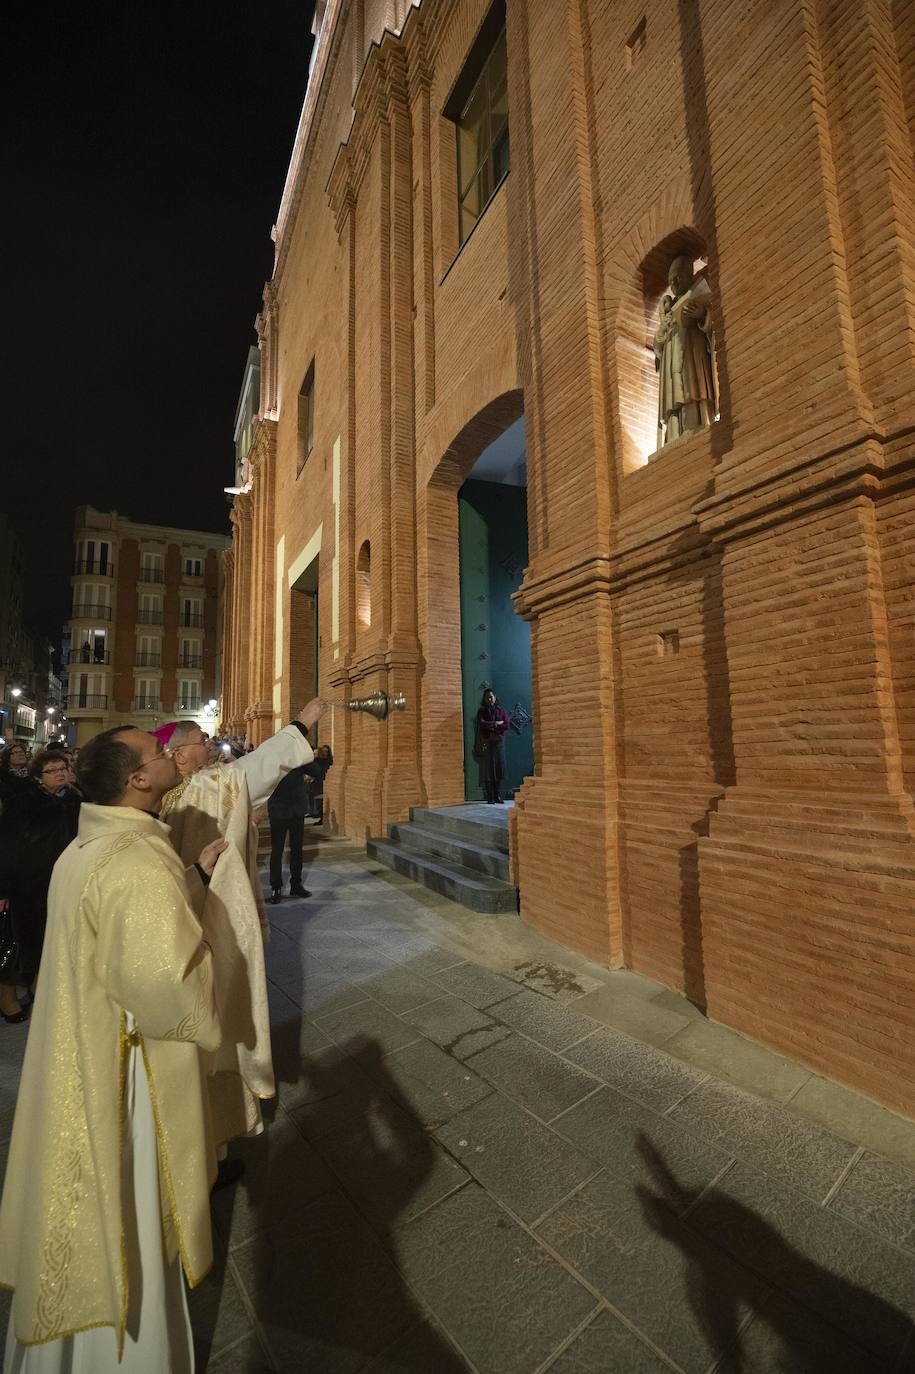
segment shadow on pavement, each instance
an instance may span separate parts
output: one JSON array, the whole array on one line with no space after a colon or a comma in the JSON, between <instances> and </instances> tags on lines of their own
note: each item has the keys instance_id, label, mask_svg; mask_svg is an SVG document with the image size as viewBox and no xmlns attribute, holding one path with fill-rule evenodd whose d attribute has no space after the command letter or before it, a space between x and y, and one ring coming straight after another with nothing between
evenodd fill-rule
<instances>
[{"instance_id":1,"label":"shadow on pavement","mask_svg":"<svg viewBox=\"0 0 915 1374\"><path fill-rule=\"evenodd\" d=\"M897 1370L913 1319L879 1296L824 1268L788 1242L766 1219L724 1191L724 1186L693 1194L680 1184L656 1148L642 1133L637 1146L658 1191L639 1185L636 1190L648 1223L656 1233L679 1247L684 1257L688 1299L713 1348L728 1352L716 1368L723 1374L766 1374L776 1370L791 1374L873 1374ZM709 1240L740 1262L733 1272L746 1274L746 1282L725 1292L709 1268ZM753 1312L753 1322L741 1332L741 1309ZM758 1322L769 1329L763 1338Z\"/></svg>"},{"instance_id":2,"label":"shadow on pavement","mask_svg":"<svg viewBox=\"0 0 915 1374\"><path fill-rule=\"evenodd\" d=\"M264 1135L232 1150L247 1159L247 1173L236 1191L234 1215L219 1201L217 1220L223 1240L235 1226L231 1261L261 1324L280 1371L320 1370L322 1374L419 1374L458 1374L467 1368L418 1307L396 1268L395 1226L406 1217L436 1167L435 1147L385 1067L380 1045L360 1036L342 1047L301 1053L301 1024L292 1018L274 1028L274 1062L283 1110L278 1110Z\"/></svg>"}]
</instances>

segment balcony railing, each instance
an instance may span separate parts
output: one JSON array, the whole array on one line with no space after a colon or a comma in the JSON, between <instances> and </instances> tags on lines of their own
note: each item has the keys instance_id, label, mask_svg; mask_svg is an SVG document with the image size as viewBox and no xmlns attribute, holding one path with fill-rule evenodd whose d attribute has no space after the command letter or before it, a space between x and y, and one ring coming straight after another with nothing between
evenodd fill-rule
<instances>
[{"instance_id":1,"label":"balcony railing","mask_svg":"<svg viewBox=\"0 0 915 1374\"><path fill-rule=\"evenodd\" d=\"M107 694L97 694L80 693L73 695L69 695L66 699L68 711L83 709L103 710L107 708L108 698Z\"/></svg>"},{"instance_id":2,"label":"balcony railing","mask_svg":"<svg viewBox=\"0 0 915 1374\"><path fill-rule=\"evenodd\" d=\"M164 625L164 612L162 609L154 610L138 609L136 617L136 623L150 625Z\"/></svg>"},{"instance_id":3,"label":"balcony railing","mask_svg":"<svg viewBox=\"0 0 915 1374\"><path fill-rule=\"evenodd\" d=\"M201 709L201 701L196 699L180 699L176 705L177 712L188 712L199 713Z\"/></svg>"},{"instance_id":4,"label":"balcony railing","mask_svg":"<svg viewBox=\"0 0 915 1374\"><path fill-rule=\"evenodd\" d=\"M133 702L133 711L156 711L160 710L160 702L157 697L149 696L137 696Z\"/></svg>"},{"instance_id":5,"label":"balcony railing","mask_svg":"<svg viewBox=\"0 0 915 1374\"><path fill-rule=\"evenodd\" d=\"M110 577L114 577L114 563L108 560L93 559L89 560L78 560L73 564L73 575L92 575Z\"/></svg>"},{"instance_id":6,"label":"balcony railing","mask_svg":"<svg viewBox=\"0 0 915 1374\"><path fill-rule=\"evenodd\" d=\"M68 664L100 665L105 666L110 665L110 652L96 649L92 647L71 650L68 656Z\"/></svg>"},{"instance_id":7,"label":"balcony railing","mask_svg":"<svg viewBox=\"0 0 915 1374\"><path fill-rule=\"evenodd\" d=\"M202 613L196 613L182 612L179 616L179 628L198 627L203 627L203 617Z\"/></svg>"},{"instance_id":8,"label":"balcony railing","mask_svg":"<svg viewBox=\"0 0 915 1374\"><path fill-rule=\"evenodd\" d=\"M90 603L73 604L71 619L111 620L111 606Z\"/></svg>"},{"instance_id":9,"label":"balcony railing","mask_svg":"<svg viewBox=\"0 0 915 1374\"><path fill-rule=\"evenodd\" d=\"M202 669L202 656L196 655L189 656L182 656L179 660L178 667L182 669Z\"/></svg>"},{"instance_id":10,"label":"balcony railing","mask_svg":"<svg viewBox=\"0 0 915 1374\"><path fill-rule=\"evenodd\" d=\"M144 652L137 652L135 660L136 667L157 667L161 666L161 655L158 653Z\"/></svg>"},{"instance_id":11,"label":"balcony railing","mask_svg":"<svg viewBox=\"0 0 915 1374\"><path fill-rule=\"evenodd\" d=\"M164 567L142 567L139 569L138 580L142 582L153 583L164 583L165 579L165 574Z\"/></svg>"}]
</instances>

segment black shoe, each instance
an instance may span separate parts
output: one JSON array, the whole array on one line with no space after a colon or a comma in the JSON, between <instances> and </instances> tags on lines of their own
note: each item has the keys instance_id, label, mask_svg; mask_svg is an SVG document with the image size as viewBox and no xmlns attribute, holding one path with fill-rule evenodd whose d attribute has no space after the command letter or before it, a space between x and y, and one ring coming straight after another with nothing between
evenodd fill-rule
<instances>
[{"instance_id":1,"label":"black shoe","mask_svg":"<svg viewBox=\"0 0 915 1374\"><path fill-rule=\"evenodd\" d=\"M26 1021L30 1015L30 1011L28 1007L23 1007L19 1012L10 1014L0 1013L7 1024L20 1024Z\"/></svg>"},{"instance_id":2,"label":"black shoe","mask_svg":"<svg viewBox=\"0 0 915 1374\"><path fill-rule=\"evenodd\" d=\"M211 1191L215 1193L238 1182L245 1173L245 1164L243 1160L227 1158L219 1161L217 1178Z\"/></svg>"},{"instance_id":3,"label":"black shoe","mask_svg":"<svg viewBox=\"0 0 915 1374\"><path fill-rule=\"evenodd\" d=\"M290 895L293 896L303 898L307 898L311 896L311 892L305 888L299 883L290 886Z\"/></svg>"},{"instance_id":4,"label":"black shoe","mask_svg":"<svg viewBox=\"0 0 915 1374\"><path fill-rule=\"evenodd\" d=\"M276 904L280 903L282 899L282 892L280 888L273 888L270 899L269 899L271 903Z\"/></svg>"}]
</instances>

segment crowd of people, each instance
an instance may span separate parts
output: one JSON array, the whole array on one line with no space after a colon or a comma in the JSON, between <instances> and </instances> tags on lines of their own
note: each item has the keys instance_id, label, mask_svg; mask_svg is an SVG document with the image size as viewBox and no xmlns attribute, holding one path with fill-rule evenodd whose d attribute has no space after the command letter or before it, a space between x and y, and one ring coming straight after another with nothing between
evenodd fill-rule
<instances>
[{"instance_id":1,"label":"crowd of people","mask_svg":"<svg viewBox=\"0 0 915 1374\"><path fill-rule=\"evenodd\" d=\"M51 746L29 754L21 744L13 743L0 751L0 1012L5 1022L14 1024L26 1020L34 997L47 917L47 894L55 862L77 832L81 796L76 784L73 755L63 746Z\"/></svg>"},{"instance_id":2,"label":"crowd of people","mask_svg":"<svg viewBox=\"0 0 915 1374\"><path fill-rule=\"evenodd\" d=\"M242 1166L226 1156L229 1141L262 1130L261 1102L275 1095L263 947L268 929L257 870L256 813L284 787L296 797L285 808L315 810L332 757L326 748L316 756L307 737L326 707L316 698L290 724L254 750L243 741L212 740L193 722L173 722L150 733L127 726L101 732L73 757L62 746L29 755L15 744L0 754L0 1005L8 1024L31 1019L0 1210L0 1286L14 1290L2 1374L192 1374L194 1361L185 1287L200 1281L212 1262L209 1192L236 1181ZM293 891L302 892L300 847L290 853Z\"/></svg>"}]
</instances>

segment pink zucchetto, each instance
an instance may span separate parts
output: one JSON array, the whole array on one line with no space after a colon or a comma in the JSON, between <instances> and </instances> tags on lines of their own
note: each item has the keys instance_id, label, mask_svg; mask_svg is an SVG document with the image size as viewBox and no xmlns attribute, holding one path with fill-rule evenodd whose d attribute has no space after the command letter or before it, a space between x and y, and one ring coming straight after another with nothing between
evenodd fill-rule
<instances>
[{"instance_id":1,"label":"pink zucchetto","mask_svg":"<svg viewBox=\"0 0 915 1374\"><path fill-rule=\"evenodd\" d=\"M154 736L161 744L163 748L167 748L170 742L172 736L177 727L177 722L170 722L158 728L152 732Z\"/></svg>"}]
</instances>

